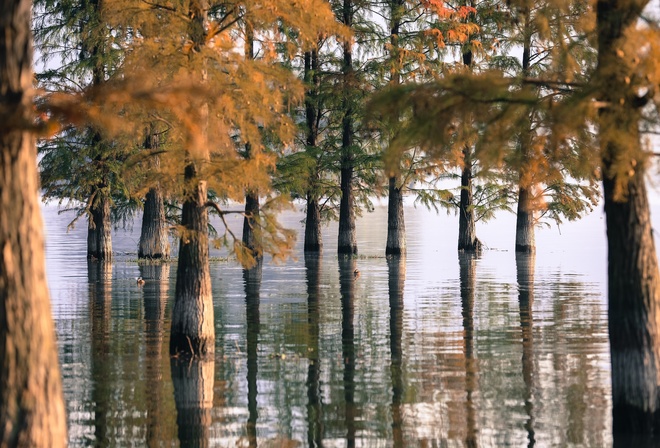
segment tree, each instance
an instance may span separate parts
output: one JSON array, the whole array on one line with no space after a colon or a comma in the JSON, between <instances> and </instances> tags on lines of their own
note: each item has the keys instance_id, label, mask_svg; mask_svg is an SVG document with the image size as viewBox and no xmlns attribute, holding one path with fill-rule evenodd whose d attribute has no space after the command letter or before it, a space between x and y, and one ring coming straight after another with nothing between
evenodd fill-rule
<instances>
[{"instance_id":1,"label":"tree","mask_svg":"<svg viewBox=\"0 0 660 448\"><path fill-rule=\"evenodd\" d=\"M0 110L4 118L0 134L0 233L0 419L0 445L9 447L26 446L65 447L67 442L66 420L55 338L44 268L44 253L41 218L38 201L38 178L36 170L36 148L33 128L32 68L31 4L28 0L0 1Z\"/></svg>"}]
</instances>

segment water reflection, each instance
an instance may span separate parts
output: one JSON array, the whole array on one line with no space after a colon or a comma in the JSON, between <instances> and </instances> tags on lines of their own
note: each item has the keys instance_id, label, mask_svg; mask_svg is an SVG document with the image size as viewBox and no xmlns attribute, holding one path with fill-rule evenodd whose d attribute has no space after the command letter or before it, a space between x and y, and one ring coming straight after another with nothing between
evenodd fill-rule
<instances>
[{"instance_id":1,"label":"water reflection","mask_svg":"<svg viewBox=\"0 0 660 448\"><path fill-rule=\"evenodd\" d=\"M308 365L306 385L307 389L307 441L309 447L323 447L323 413L321 387L321 368L319 351L320 319L319 299L320 293L321 263L321 255L305 251L305 262L307 289L307 308L308 342L307 354L308 360Z\"/></svg>"},{"instance_id":2,"label":"water reflection","mask_svg":"<svg viewBox=\"0 0 660 448\"><path fill-rule=\"evenodd\" d=\"M108 377L112 367L111 346L111 317L112 295L112 279L113 265L109 262L93 260L87 260L89 290L92 350L91 351L91 361L92 391L91 396L94 406L94 434L97 447L110 446L109 425L108 421L112 392L111 382Z\"/></svg>"},{"instance_id":3,"label":"water reflection","mask_svg":"<svg viewBox=\"0 0 660 448\"><path fill-rule=\"evenodd\" d=\"M470 448L478 446L477 435L476 415L474 397L478 385L477 362L475 358L474 339L474 311L476 276L476 268L478 257L476 253L460 251L459 256L459 277L463 324L463 350L465 358L465 390L466 394L465 411L466 434L464 442L465 446Z\"/></svg>"},{"instance_id":4,"label":"water reflection","mask_svg":"<svg viewBox=\"0 0 660 448\"><path fill-rule=\"evenodd\" d=\"M354 314L355 306L355 289L357 262L356 258L349 256L339 256L339 275L341 302L342 342L343 376L345 411L346 442L349 448L355 446L356 428L356 417L357 411L355 401L355 373L356 365L355 342Z\"/></svg>"},{"instance_id":5,"label":"water reflection","mask_svg":"<svg viewBox=\"0 0 660 448\"><path fill-rule=\"evenodd\" d=\"M248 419L246 427L249 447L257 447L257 421L259 416L257 396L258 396L257 380L258 376L258 346L260 331L260 291L261 285L263 260L259 259L254 267L243 270L243 274L245 293L247 336L247 372L248 394Z\"/></svg>"},{"instance_id":6,"label":"water reflection","mask_svg":"<svg viewBox=\"0 0 660 448\"><path fill-rule=\"evenodd\" d=\"M536 443L535 435L534 396L535 380L534 362L533 312L534 294L535 253L516 253L516 268L518 288L518 296L520 320L520 325L522 336L522 370L524 385L524 406L527 418L524 426L527 432L528 448L534 447Z\"/></svg>"},{"instance_id":7,"label":"water reflection","mask_svg":"<svg viewBox=\"0 0 660 448\"><path fill-rule=\"evenodd\" d=\"M149 398L146 404L146 443L149 448L160 446L171 440L164 423L165 418L164 407L163 355L162 357L163 347L165 312L168 297L170 270L170 264L148 264L139 266L140 276L146 281L141 288L143 294L144 312L145 350L146 348L145 365L146 374L145 378L146 388L149 392Z\"/></svg>"},{"instance_id":8,"label":"water reflection","mask_svg":"<svg viewBox=\"0 0 660 448\"><path fill-rule=\"evenodd\" d=\"M212 419L213 397L214 391L213 387L215 366L214 359L209 357L193 357L192 359L178 358L172 357L170 362L177 418L178 437L181 447L210 447L210 427Z\"/></svg>"},{"instance_id":9,"label":"water reflection","mask_svg":"<svg viewBox=\"0 0 660 448\"><path fill-rule=\"evenodd\" d=\"M403 393L404 389L403 374L403 355L402 344L404 301L404 289L406 270L406 256L389 256L387 260L388 272L388 284L390 315L390 351L391 355L390 366L392 389L391 420L393 447L404 447L403 420Z\"/></svg>"}]
</instances>

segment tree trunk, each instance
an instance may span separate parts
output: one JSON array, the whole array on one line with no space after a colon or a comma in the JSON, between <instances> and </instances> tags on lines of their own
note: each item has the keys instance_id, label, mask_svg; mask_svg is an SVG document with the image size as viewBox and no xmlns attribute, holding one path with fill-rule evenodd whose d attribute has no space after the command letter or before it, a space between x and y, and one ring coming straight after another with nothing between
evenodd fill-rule
<instances>
[{"instance_id":1,"label":"tree trunk","mask_svg":"<svg viewBox=\"0 0 660 448\"><path fill-rule=\"evenodd\" d=\"M405 447L404 438L404 382L402 341L404 308L404 290L406 271L406 258L402 256L387 257L389 302L390 310L390 368L392 387L392 398L391 409L393 447Z\"/></svg>"},{"instance_id":2,"label":"tree trunk","mask_svg":"<svg viewBox=\"0 0 660 448\"><path fill-rule=\"evenodd\" d=\"M472 167L471 148L467 146L463 149L464 163L461 178L461 189L459 209L459 228L458 251L468 251L472 252L479 251L481 245L476 236L476 229L473 205L472 178L473 180Z\"/></svg>"},{"instance_id":3,"label":"tree trunk","mask_svg":"<svg viewBox=\"0 0 660 448\"><path fill-rule=\"evenodd\" d=\"M528 437L528 446L534 446L536 442L535 435L534 392L535 387L534 380L534 366L533 313L534 291L535 257L533 253L516 253L516 266L518 289L520 322L522 337L522 370L525 387L524 397L524 405L527 416L527 420L524 425L527 431Z\"/></svg>"},{"instance_id":4,"label":"tree trunk","mask_svg":"<svg viewBox=\"0 0 660 448\"><path fill-rule=\"evenodd\" d=\"M20 127L32 122L32 78L31 2L26 0L0 1L0 108L6 114L0 134L0 420L0 447L63 447L67 445L66 419L52 317L44 267L44 253L41 215L38 200L37 156L34 137Z\"/></svg>"},{"instance_id":5,"label":"tree trunk","mask_svg":"<svg viewBox=\"0 0 660 448\"><path fill-rule=\"evenodd\" d=\"M520 186L519 190L517 211L516 228L516 241L515 248L516 252L527 253L535 253L535 223L534 210L532 205L533 199L530 189Z\"/></svg>"},{"instance_id":6,"label":"tree trunk","mask_svg":"<svg viewBox=\"0 0 660 448\"><path fill-rule=\"evenodd\" d=\"M599 127L608 246L608 310L611 362L613 434L632 433L660 434L660 279L644 177L646 159L641 147L639 125L644 104L630 78L636 76L637 69L622 47L629 27L635 26L646 1L632 2L617 0L602 0L597 3L598 65L600 99L605 105L599 116Z\"/></svg>"},{"instance_id":7,"label":"tree trunk","mask_svg":"<svg viewBox=\"0 0 660 448\"><path fill-rule=\"evenodd\" d=\"M305 231L304 252L321 252L323 245L322 240L320 207L318 198L314 197L309 191L307 197L307 205L305 227Z\"/></svg>"},{"instance_id":8,"label":"tree trunk","mask_svg":"<svg viewBox=\"0 0 660 448\"><path fill-rule=\"evenodd\" d=\"M165 215L164 198L161 190L158 186L149 190L146 196L144 208L138 254L138 258L157 259L169 259L170 255L170 246L168 236L168 226Z\"/></svg>"},{"instance_id":9,"label":"tree trunk","mask_svg":"<svg viewBox=\"0 0 660 448\"><path fill-rule=\"evenodd\" d=\"M407 250L406 243L406 237L404 215L402 187L397 187L397 177L389 177L389 184L388 211L388 230L386 248L386 255L405 255Z\"/></svg>"},{"instance_id":10,"label":"tree trunk","mask_svg":"<svg viewBox=\"0 0 660 448\"><path fill-rule=\"evenodd\" d=\"M112 261L111 211L110 210L110 199L99 193L90 208L90 217L88 221L88 252L87 257L91 259Z\"/></svg>"},{"instance_id":11,"label":"tree trunk","mask_svg":"<svg viewBox=\"0 0 660 448\"><path fill-rule=\"evenodd\" d=\"M344 112L342 123L341 172L341 194L338 239L338 254L358 254L356 234L354 188L353 182L354 168L354 157L353 138L354 114L351 97L351 85L354 75L352 63L352 42L348 41L343 44L343 71L344 95L342 107ZM344 0L342 22L348 27L352 26L354 6L352 0Z\"/></svg>"},{"instance_id":12,"label":"tree trunk","mask_svg":"<svg viewBox=\"0 0 660 448\"><path fill-rule=\"evenodd\" d=\"M259 197L255 192L248 192L246 195L245 210L245 214L243 226L242 241L245 247L247 247L252 253L256 260L260 260L263 256L263 250L259 242L255 233L255 229L258 224L258 217L260 212Z\"/></svg>"},{"instance_id":13,"label":"tree trunk","mask_svg":"<svg viewBox=\"0 0 660 448\"><path fill-rule=\"evenodd\" d=\"M214 389L214 379L215 361L213 357L195 358L188 360L176 358L171 358L171 373L177 417L178 436L181 447L191 447L202 448L212 446L210 439L210 428L212 421L212 416Z\"/></svg>"},{"instance_id":14,"label":"tree trunk","mask_svg":"<svg viewBox=\"0 0 660 448\"><path fill-rule=\"evenodd\" d=\"M185 228L180 238L180 245L170 343L170 355L204 356L213 354L215 342L214 315L209 266L208 212L206 207L207 191L206 182L197 179L195 167L191 164L185 168L185 178L188 184L194 185L193 191L183 204L181 224Z\"/></svg>"},{"instance_id":15,"label":"tree trunk","mask_svg":"<svg viewBox=\"0 0 660 448\"><path fill-rule=\"evenodd\" d=\"M464 341L465 365L466 416L465 418L466 428L465 446L470 448L478 446L478 440L477 419L474 398L479 383L477 373L477 360L474 353L474 308L476 277L477 254L472 252L459 253L459 268L460 290L462 309Z\"/></svg>"},{"instance_id":16,"label":"tree trunk","mask_svg":"<svg viewBox=\"0 0 660 448\"><path fill-rule=\"evenodd\" d=\"M246 353L247 359L248 415L248 420L246 425L248 442L250 448L257 447L257 421L259 416L258 409L258 347L260 331L260 291L262 275L262 261L259 260L255 266L249 269L244 269L243 273L245 293L246 310L247 342Z\"/></svg>"},{"instance_id":17,"label":"tree trunk","mask_svg":"<svg viewBox=\"0 0 660 448\"><path fill-rule=\"evenodd\" d=\"M307 437L309 447L322 447L324 430L321 382L321 369L319 348L320 338L320 318L319 311L321 268L321 259L319 255L306 253L305 258L306 277L308 298L307 318L309 331L308 362L308 370L306 383L308 400L307 407L308 432Z\"/></svg>"}]
</instances>

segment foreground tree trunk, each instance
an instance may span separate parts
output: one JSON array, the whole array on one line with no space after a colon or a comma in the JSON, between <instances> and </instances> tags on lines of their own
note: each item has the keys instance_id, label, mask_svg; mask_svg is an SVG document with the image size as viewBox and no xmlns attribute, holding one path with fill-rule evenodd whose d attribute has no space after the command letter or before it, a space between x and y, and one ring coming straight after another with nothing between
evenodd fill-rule
<instances>
[{"instance_id":1,"label":"foreground tree trunk","mask_svg":"<svg viewBox=\"0 0 660 448\"><path fill-rule=\"evenodd\" d=\"M90 216L88 222L88 229L87 244L88 250L87 257L91 259L102 260L112 260L112 254L111 217L110 204L110 200L102 194L99 194L94 200L90 208Z\"/></svg>"},{"instance_id":2,"label":"foreground tree trunk","mask_svg":"<svg viewBox=\"0 0 660 448\"><path fill-rule=\"evenodd\" d=\"M630 27L635 25L647 1L602 0L597 3L598 65L600 100L606 105L601 111L599 118L604 197L608 244L608 309L611 359L613 434L630 433L659 434L660 428L660 280L644 177L645 159L640 143L639 126L641 110L645 103L630 80L636 70L631 59L623 50L624 38Z\"/></svg>"},{"instance_id":3,"label":"foreground tree trunk","mask_svg":"<svg viewBox=\"0 0 660 448\"><path fill-rule=\"evenodd\" d=\"M392 176L389 181L388 216L388 230L386 246L386 255L405 255L407 250L406 241L403 201L402 186L397 188L397 178Z\"/></svg>"},{"instance_id":4,"label":"foreground tree trunk","mask_svg":"<svg viewBox=\"0 0 660 448\"><path fill-rule=\"evenodd\" d=\"M181 223L185 230L180 239L179 255L170 343L170 354L174 355L183 354L189 356L203 356L213 354L215 341L214 319L209 262L208 212L206 207L207 193L206 182L197 179L195 167L191 164L185 168L185 178L188 183L194 185L192 193L185 201L183 205Z\"/></svg>"},{"instance_id":5,"label":"foreground tree trunk","mask_svg":"<svg viewBox=\"0 0 660 448\"><path fill-rule=\"evenodd\" d=\"M467 146L463 149L464 161L464 166L462 170L461 181L461 189L459 209L459 227L458 250L463 251L475 252L480 250L481 244L476 235L476 228L473 204L472 179L473 179L472 168L471 148Z\"/></svg>"},{"instance_id":6,"label":"foreground tree trunk","mask_svg":"<svg viewBox=\"0 0 660 448\"><path fill-rule=\"evenodd\" d=\"M534 229L535 224L534 211L532 204L533 201L532 194L529 188L525 188L521 186L519 189L516 224L516 236L515 251L523 253L535 253L535 233Z\"/></svg>"},{"instance_id":7,"label":"foreground tree trunk","mask_svg":"<svg viewBox=\"0 0 660 448\"><path fill-rule=\"evenodd\" d=\"M38 199L37 157L34 137L20 127L31 122L32 98L30 94L32 79L31 2L26 0L1 0L0 5L0 109L6 113L0 133L0 424L0 447L65 447L67 443L66 419L52 317L44 269L44 254L41 217Z\"/></svg>"},{"instance_id":8,"label":"foreground tree trunk","mask_svg":"<svg viewBox=\"0 0 660 448\"><path fill-rule=\"evenodd\" d=\"M353 181L354 169L354 155L353 140L354 112L352 102L350 98L354 72L352 64L352 43L348 41L343 44L343 71L344 95L342 106L344 113L342 121L341 172L341 193L338 238L338 254L358 254L356 233L354 189ZM342 11L342 23L348 27L352 27L354 6L352 0L344 0Z\"/></svg>"},{"instance_id":9,"label":"foreground tree trunk","mask_svg":"<svg viewBox=\"0 0 660 448\"><path fill-rule=\"evenodd\" d=\"M157 259L169 259L170 255L170 246L168 236L168 226L165 213L164 201L164 197L160 188L156 187L149 190L146 196L144 208L138 254L138 258Z\"/></svg>"},{"instance_id":10,"label":"foreground tree trunk","mask_svg":"<svg viewBox=\"0 0 660 448\"><path fill-rule=\"evenodd\" d=\"M319 200L310 193L307 194L307 205L305 227L304 252L320 252L323 246L321 228L321 217Z\"/></svg>"}]
</instances>

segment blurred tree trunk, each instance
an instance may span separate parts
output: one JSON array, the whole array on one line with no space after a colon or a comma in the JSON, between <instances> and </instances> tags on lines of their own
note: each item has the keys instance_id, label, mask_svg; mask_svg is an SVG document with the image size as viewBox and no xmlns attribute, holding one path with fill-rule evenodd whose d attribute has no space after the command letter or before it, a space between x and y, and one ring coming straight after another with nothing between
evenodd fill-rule
<instances>
[{"instance_id":1,"label":"blurred tree trunk","mask_svg":"<svg viewBox=\"0 0 660 448\"><path fill-rule=\"evenodd\" d=\"M27 0L1 0L0 5L0 110L4 110L3 124L0 134L0 420L0 447L64 447L67 443L66 419L50 304L44 269L44 253L41 216L38 199L37 157L34 137L24 129L32 120L32 69L31 2Z\"/></svg>"}]
</instances>

